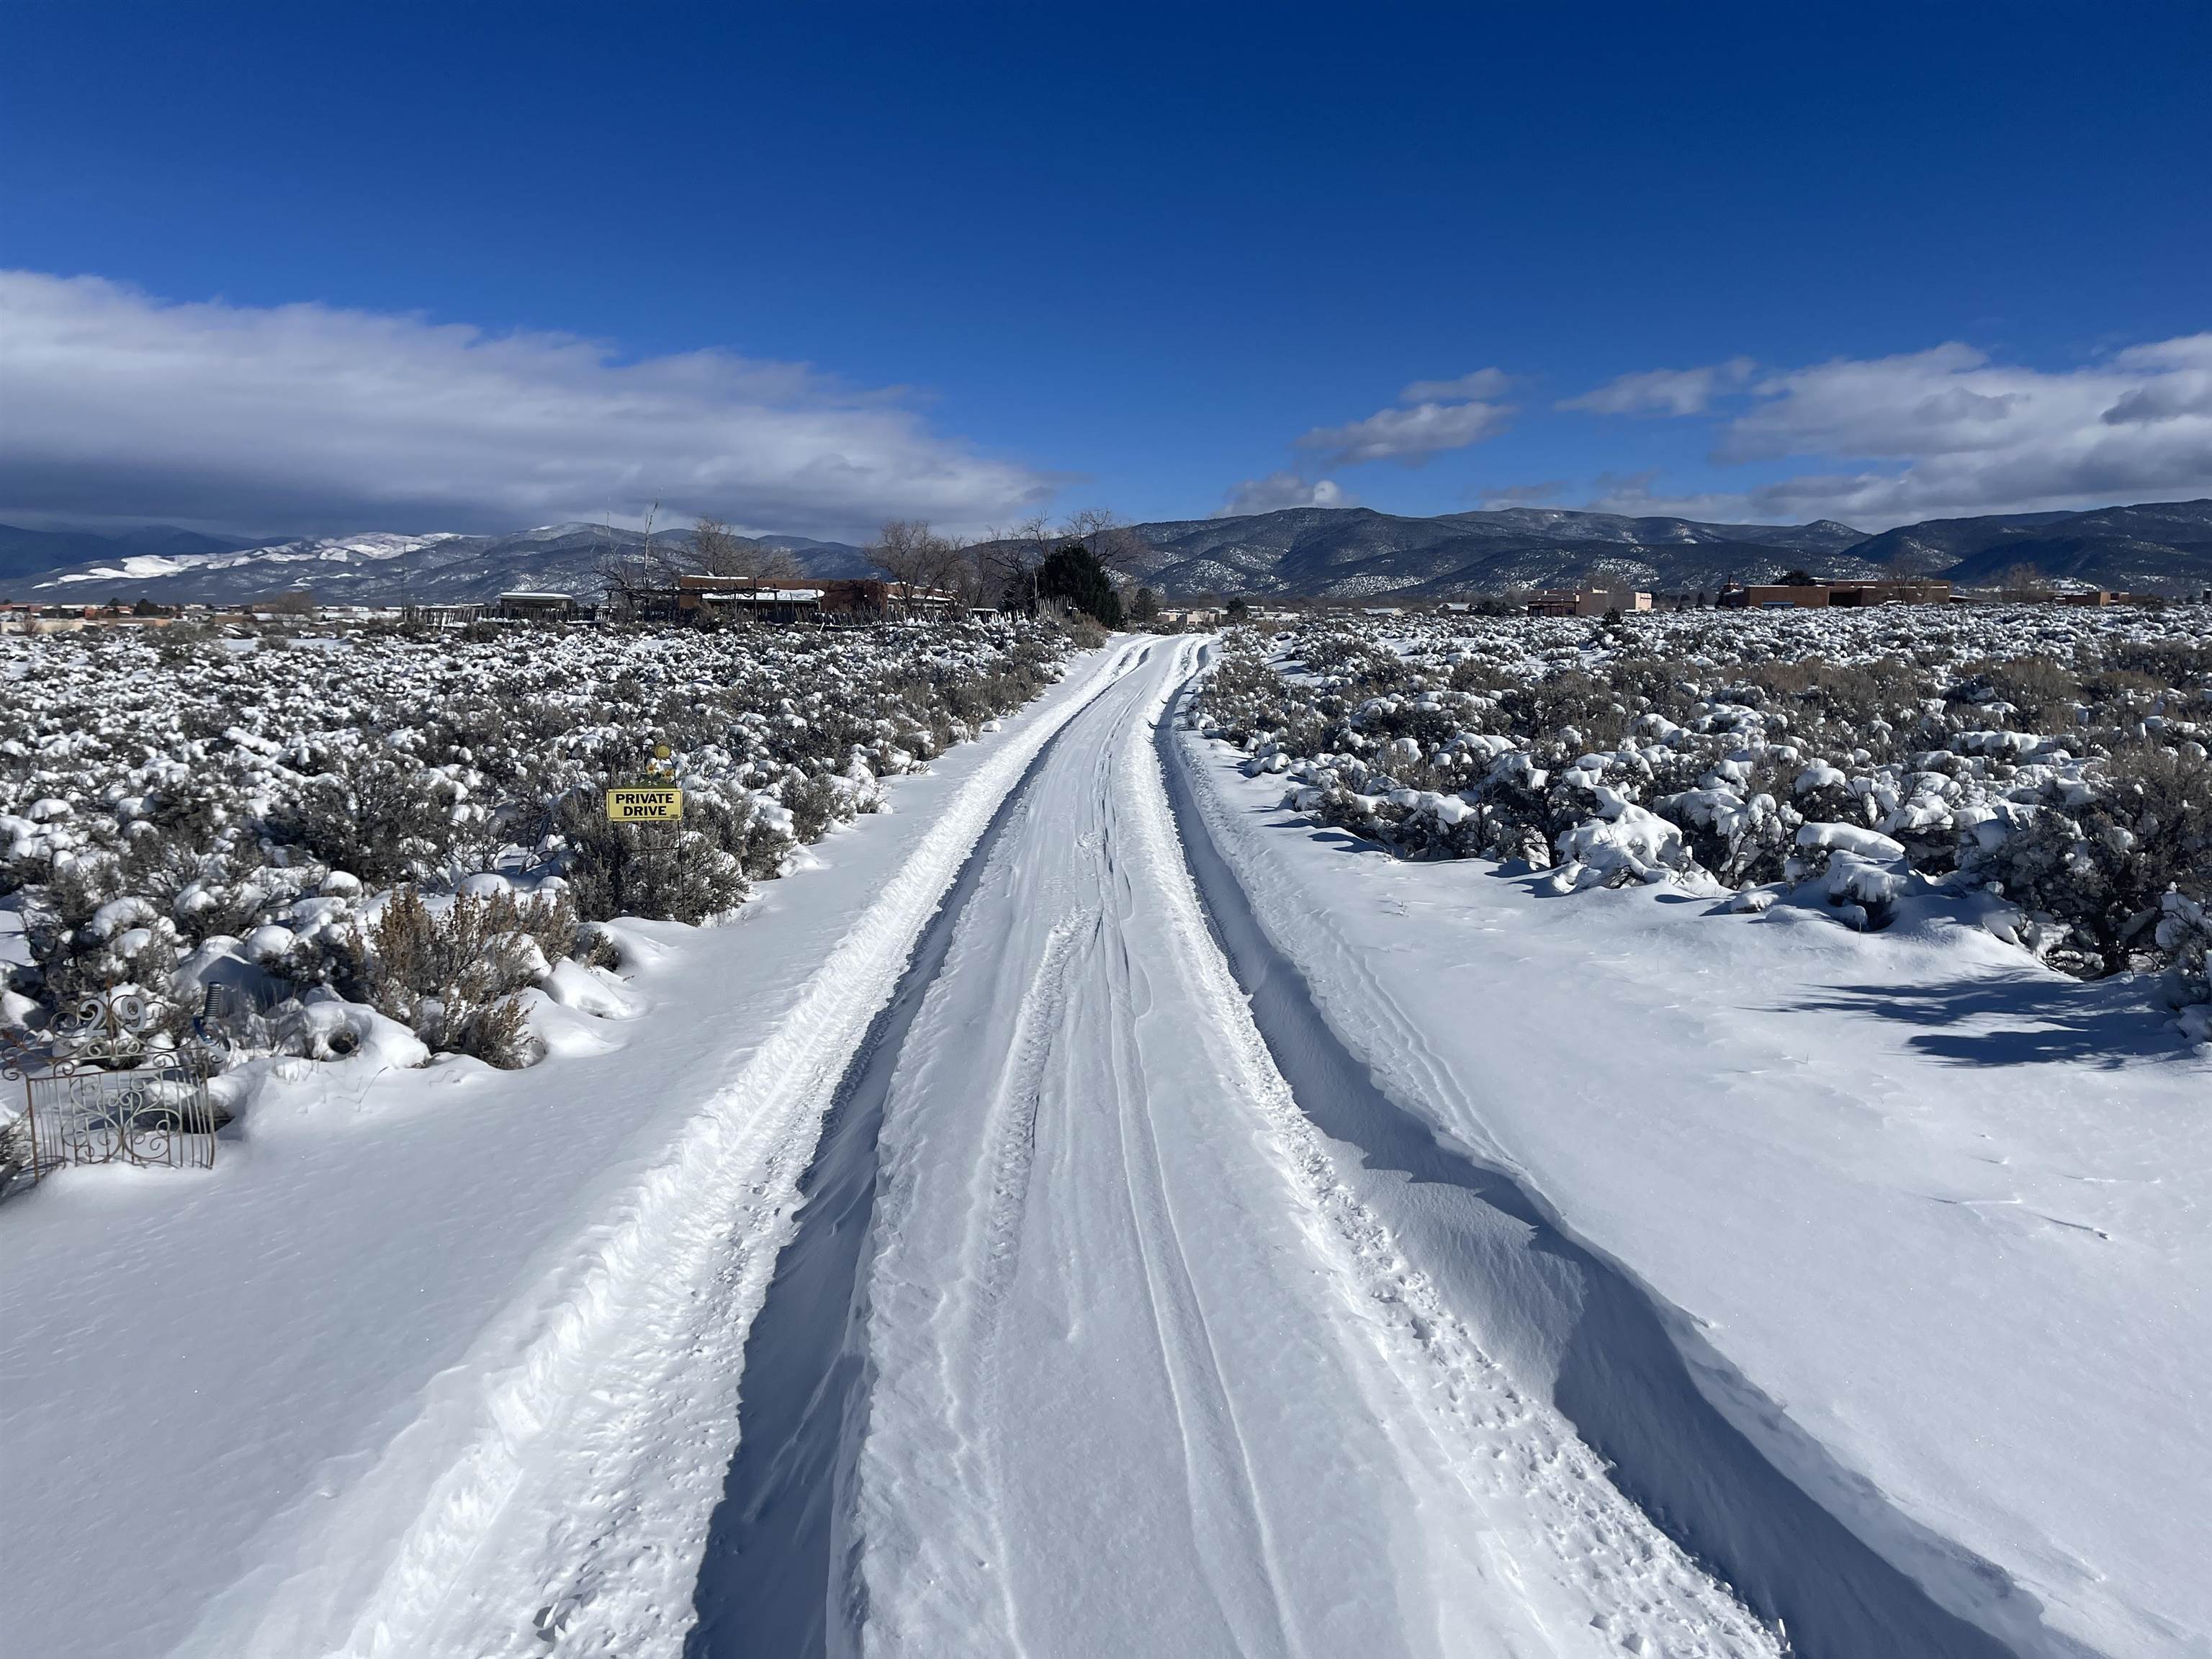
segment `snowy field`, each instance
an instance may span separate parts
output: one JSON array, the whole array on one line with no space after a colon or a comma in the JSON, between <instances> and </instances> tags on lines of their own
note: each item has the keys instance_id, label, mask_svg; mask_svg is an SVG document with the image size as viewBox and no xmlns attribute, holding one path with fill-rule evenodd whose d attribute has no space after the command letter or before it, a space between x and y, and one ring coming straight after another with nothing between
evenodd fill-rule
<instances>
[{"instance_id":1,"label":"snowy field","mask_svg":"<svg viewBox=\"0 0 2212 1659\"><path fill-rule=\"evenodd\" d=\"M1205 728L1246 747L1253 771L1282 777L1288 806L1413 857L1492 857L1542 867L1556 892L1638 883L1732 898L1733 908L1753 911L1815 886L1838 918L1862 930L1887 927L1905 900L1939 893L1966 900L1986 928L2050 965L2083 977L2164 970L2164 1000L2197 1042L2212 1041L2207 903L2212 901L2212 609L1944 608L1642 614L1609 623L1525 618L1324 618L1279 636L1235 635L1199 707Z\"/></svg>"},{"instance_id":2,"label":"snowy field","mask_svg":"<svg viewBox=\"0 0 2212 1659\"><path fill-rule=\"evenodd\" d=\"M1031 708L887 788L885 798L717 928L631 920L611 925L622 965L573 1008L541 1001L533 1018L552 1051L542 1065L505 1072L459 1055L414 1070L372 1052L267 1068L210 1171L68 1170L0 1207L9 1285L0 1333L0 1503L13 1543L0 1615L12 1655L376 1653L410 1656L509 1650L443 1644L469 1622L463 1565L494 1515L588 1580L592 1550L696 1553L727 1449L743 1334L834 1084L946 881L1030 757L1091 690L1101 665L1089 658ZM532 1619L559 1594L519 1560L487 1595L516 1652L544 1651ZM648 1594L643 1628L677 1629L690 1618L689 1577L665 1602ZM642 1410L646 1422L556 1422L580 1393L605 1411Z\"/></svg>"},{"instance_id":3,"label":"snowy field","mask_svg":"<svg viewBox=\"0 0 2212 1659\"><path fill-rule=\"evenodd\" d=\"M2204 1048L2202 905L2209 877L2202 739L2212 719L2200 611L2119 617L2044 612L1638 619L1627 628L1517 621L1352 624L1236 646L1188 718L1237 742L1189 738L1212 833L1275 946L1296 963L1332 1029L1390 1093L1484 1164L1512 1172L1555 1223L1648 1286L1705 1394L1777 1467L1949 1606L2023 1652L2203 1653L2212 1639L2202 1559L2212 1529L2212 1438L2197 1401L2212 1353L2212 1059ZM2069 842L2141 824L2111 805L2115 775L2165 763L2196 793L2171 864L2112 902L2115 836L2069 863ZM2154 910L2117 972L2098 979L2093 900ZM1900 690L1850 707L1800 691L1887 658ZM2051 688L2041 731L2000 688L2039 677Z\"/></svg>"},{"instance_id":4,"label":"snowy field","mask_svg":"<svg viewBox=\"0 0 2212 1659\"><path fill-rule=\"evenodd\" d=\"M963 624L837 633L522 631L475 637L369 629L342 637L94 633L0 640L0 669L14 693L0 714L0 1020L37 1025L91 991L135 987L172 1035L198 1021L238 1055L326 1060L362 1046L459 1052L509 1067L542 1057L547 1038L529 1017L545 1000L586 1006L609 994L590 977L614 963L615 945L593 925L620 916L699 922L734 913L760 883L802 865L807 843L882 805L881 780L914 771L1032 697L1056 675L1067 641L1054 630ZM686 791L685 822L673 832L607 824L600 790L656 777Z\"/></svg>"},{"instance_id":5,"label":"snowy field","mask_svg":"<svg viewBox=\"0 0 2212 1659\"><path fill-rule=\"evenodd\" d=\"M572 909L575 951L524 989L524 1066L477 1059L418 1005L358 1043L252 1056L213 1171L69 1171L1 1206L0 1438L11 1551L0 1627L29 1654L453 1659L541 1653L727 1659L818 1654L2130 1656L2212 1652L2202 1573L2212 1438L2192 1401L2210 1364L2212 1057L2192 1040L2190 913L2106 880L2086 904L2024 852L2065 821L2165 848L2160 780L2203 763L2203 647L2171 619L2043 616L2075 634L2062 679L1996 678L2021 653L1994 636L1861 637L1895 617L1821 620L1826 679L1774 617L1644 621L1641 640L1584 623L1370 623L1278 641L1131 638L1072 659L1052 640L963 635L937 666L793 660L762 671L704 742L672 695L655 705L693 787L725 792L739 899L711 927L624 915L579 848L502 833L473 872L532 939ZM60 854L127 837L161 780L105 717L111 793L11 815L35 917ZM229 720L207 750L251 781L216 804L267 824L335 751L356 781L384 762L333 706L304 745ZM414 885L451 915L457 854L429 839L388 875L314 856L315 889L373 927ZM701 695L744 677L688 639L593 675ZM225 957L287 985L313 920L281 893L255 915L295 943ZM453 779L445 823L495 770L426 739L405 775ZM749 874L745 837L813 802L819 827ZM497 764L557 782L587 740L554 732ZM183 919L136 947L193 957L185 884L131 892ZM921 680L899 714L824 685L832 667L872 696ZM341 964L292 1002L354 1008ZM403 680L422 732L456 701ZM276 1003L267 1035L325 1029ZM2005 892L2007 856L2045 885Z\"/></svg>"}]
</instances>

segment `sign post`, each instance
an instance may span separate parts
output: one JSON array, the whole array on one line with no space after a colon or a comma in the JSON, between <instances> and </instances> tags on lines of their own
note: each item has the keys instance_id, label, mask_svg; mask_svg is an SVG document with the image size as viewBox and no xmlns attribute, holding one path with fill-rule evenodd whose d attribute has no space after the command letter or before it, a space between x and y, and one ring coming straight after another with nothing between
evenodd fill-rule
<instances>
[{"instance_id":1,"label":"sign post","mask_svg":"<svg viewBox=\"0 0 2212 1659\"><path fill-rule=\"evenodd\" d=\"M683 791L678 787L660 785L611 786L605 790L605 811L608 822L621 823L678 822L683 818Z\"/></svg>"},{"instance_id":2,"label":"sign post","mask_svg":"<svg viewBox=\"0 0 2212 1659\"><path fill-rule=\"evenodd\" d=\"M632 857L667 880L675 878L683 845L684 792L676 783L677 769L668 744L656 740L641 781L608 786L605 791L605 811L609 823L635 827L623 837Z\"/></svg>"},{"instance_id":3,"label":"sign post","mask_svg":"<svg viewBox=\"0 0 2212 1659\"><path fill-rule=\"evenodd\" d=\"M608 822L622 823L672 823L683 819L683 790L674 786L675 769L669 744L658 740L653 747L653 757L646 766L647 781L633 785L610 786L605 791L605 811Z\"/></svg>"}]
</instances>

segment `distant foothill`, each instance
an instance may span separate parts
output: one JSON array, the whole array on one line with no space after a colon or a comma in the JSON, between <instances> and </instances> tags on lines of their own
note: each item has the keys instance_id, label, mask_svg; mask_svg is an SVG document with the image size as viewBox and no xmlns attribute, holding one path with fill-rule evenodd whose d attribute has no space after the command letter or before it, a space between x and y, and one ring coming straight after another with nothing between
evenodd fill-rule
<instances>
[{"instance_id":1,"label":"distant foothill","mask_svg":"<svg viewBox=\"0 0 2212 1659\"><path fill-rule=\"evenodd\" d=\"M1524 507L1414 519L1362 508L1312 508L1121 526L1112 565L1171 603L1211 605L1234 597L1376 605L1493 599L1555 610L1563 596L1646 593L1661 608L1741 595L1748 605L1904 602L1978 596L2197 598L2212 586L2212 499L2051 513L1928 520L1872 534L1831 520L1796 526L1748 525ZM502 593L551 592L594 604L603 596L609 556L647 556L681 546L688 537L572 522L502 535L367 533L261 543L155 525L121 532L0 526L0 598L37 606L157 604L232 606L299 590L329 605L496 605ZM808 581L875 580L883 574L861 545L787 536L729 538Z\"/></svg>"}]
</instances>

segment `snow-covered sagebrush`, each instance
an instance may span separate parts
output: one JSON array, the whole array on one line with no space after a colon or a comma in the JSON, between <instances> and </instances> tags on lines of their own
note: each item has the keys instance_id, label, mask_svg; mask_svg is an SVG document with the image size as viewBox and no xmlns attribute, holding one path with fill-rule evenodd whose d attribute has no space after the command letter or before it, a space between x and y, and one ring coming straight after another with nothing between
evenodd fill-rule
<instances>
[{"instance_id":1,"label":"snow-covered sagebrush","mask_svg":"<svg viewBox=\"0 0 2212 1659\"><path fill-rule=\"evenodd\" d=\"M1319 617L1286 633L1231 635L1193 718L1249 750L1248 770L1283 775L1288 806L1414 856L1485 856L1547 868L1559 891L1639 881L1738 893L1737 906L1755 908L1808 883L1852 926L1881 927L1908 893L1940 890L1981 896L1987 924L2054 966L2083 977L2161 968L2191 1036L2207 1036L2207 903L2212 897L2212 631L2203 607L2094 610L2046 607L1653 613L1616 621L1470 617Z\"/></svg>"},{"instance_id":2,"label":"snow-covered sagebrush","mask_svg":"<svg viewBox=\"0 0 2212 1659\"><path fill-rule=\"evenodd\" d=\"M473 1054L501 1066L527 1063L535 1051L516 992L544 985L562 1001L596 994L578 977L605 965L612 947L592 923L624 915L702 922L728 913L833 825L881 806L879 779L910 771L1025 702L1057 675L1069 641L1051 628L964 623L846 632L560 630L433 636L379 629L326 639L82 634L0 641L0 1017L33 1028L85 994L127 984L148 993L171 1030L213 1017L244 1046L327 1059L379 1039ZM672 750L662 769L687 792L680 830L608 824L600 790L647 775L657 743Z\"/></svg>"}]
</instances>

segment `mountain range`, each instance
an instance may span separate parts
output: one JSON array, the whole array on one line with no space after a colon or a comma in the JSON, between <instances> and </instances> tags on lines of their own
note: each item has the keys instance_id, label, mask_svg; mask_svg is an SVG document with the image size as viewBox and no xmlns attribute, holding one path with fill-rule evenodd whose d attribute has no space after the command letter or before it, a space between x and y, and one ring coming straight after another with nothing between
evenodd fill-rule
<instances>
[{"instance_id":1,"label":"mountain range","mask_svg":"<svg viewBox=\"0 0 2212 1659\"><path fill-rule=\"evenodd\" d=\"M1593 583L1677 593L1716 591L1727 580L1770 581L1796 568L1838 579L1869 579L1906 574L1945 576L1963 586L1996 585L2022 567L2072 585L2172 594L2196 593L2212 583L2212 500L2089 511L1933 520L1871 535L1832 520L1796 526L1726 524L1540 508L1516 508L1408 519L1363 508L1294 508L1263 514L1133 526L1131 541L1144 545L1130 562L1145 580L1170 592L1289 594L1338 599L1430 598Z\"/></svg>"},{"instance_id":2,"label":"mountain range","mask_svg":"<svg viewBox=\"0 0 2212 1659\"><path fill-rule=\"evenodd\" d=\"M324 605L479 602L511 590L529 589L596 597L600 590L599 568L607 557L634 558L647 551L647 537L635 531L571 522L503 535L368 533L347 537L303 538L266 544L202 537L204 546L163 538L161 526L107 539L83 531L27 531L0 526L0 587L18 599L52 603L155 600L164 603L241 604L305 588ZM866 555L855 546L798 537L736 538L756 550L787 551L807 574L822 577L872 574ZM689 532L666 532L650 538L658 552L680 550ZM58 555L41 566L24 568L44 547ZM88 555L84 544L106 539L110 550ZM194 538L198 532L173 531L170 538Z\"/></svg>"},{"instance_id":3,"label":"mountain range","mask_svg":"<svg viewBox=\"0 0 2212 1659\"><path fill-rule=\"evenodd\" d=\"M179 556L234 551L254 545L250 540L212 536L160 524L118 532L103 532L77 529L26 529L0 524L0 586L18 586L22 579L60 567L130 557Z\"/></svg>"},{"instance_id":4,"label":"mountain range","mask_svg":"<svg viewBox=\"0 0 2212 1659\"><path fill-rule=\"evenodd\" d=\"M1729 580L1771 580L1795 568L1840 579L1934 574L1967 586L1996 586L2024 569L2070 585L2184 596L2212 588L2212 499L2054 513L1936 520L1871 534L1829 520L1802 525L1741 525L1522 507L1415 519L1362 508L1293 508L1261 514L1146 523L1120 532L1117 562L1133 576L1175 597L1206 592L1345 599L1423 599L1595 583L1671 592L1714 592ZM502 535L374 533L261 544L155 525L124 532L0 527L0 596L49 602L155 601L238 604L305 587L324 604L479 601L519 587L596 596L603 560L645 552L647 539L637 532L571 523ZM871 574L865 550L848 544L770 535L741 539L757 549L787 550L809 576ZM677 550L686 532L653 536L656 550Z\"/></svg>"}]
</instances>

